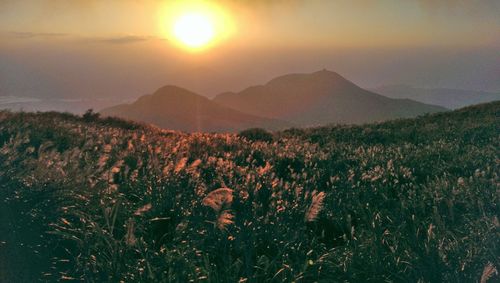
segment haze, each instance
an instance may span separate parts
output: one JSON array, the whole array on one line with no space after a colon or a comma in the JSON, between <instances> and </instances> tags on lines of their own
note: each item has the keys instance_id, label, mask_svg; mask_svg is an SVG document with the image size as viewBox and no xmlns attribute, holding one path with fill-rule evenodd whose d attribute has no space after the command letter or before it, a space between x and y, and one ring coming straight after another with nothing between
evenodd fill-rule
<instances>
[{"instance_id":1,"label":"haze","mask_svg":"<svg viewBox=\"0 0 500 283\"><path fill-rule=\"evenodd\" d=\"M326 68L337 71L361 86L369 88L393 84L406 84L418 87L440 87L470 89L496 92L500 91L500 3L496 0L446 1L376 1L319 1L217 1L217 5L229 15L235 27L231 35L206 50L194 53L176 46L164 31L169 8L177 1L72 1L52 0L22 1L0 0L0 95L38 98L55 97L72 98L110 98L128 100L150 92L165 84L179 85L210 97L225 91L238 91L250 85L261 84L278 75L297 72L310 72Z\"/></svg>"}]
</instances>

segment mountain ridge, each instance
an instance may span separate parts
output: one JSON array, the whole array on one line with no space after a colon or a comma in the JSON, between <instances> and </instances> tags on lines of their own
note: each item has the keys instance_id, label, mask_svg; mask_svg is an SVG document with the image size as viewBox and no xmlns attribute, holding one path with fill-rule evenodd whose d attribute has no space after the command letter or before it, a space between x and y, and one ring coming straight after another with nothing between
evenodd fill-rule
<instances>
[{"instance_id":1,"label":"mountain ridge","mask_svg":"<svg viewBox=\"0 0 500 283\"><path fill-rule=\"evenodd\" d=\"M385 96L392 98L407 98L424 103L445 107L451 109L457 109L471 105L490 102L500 100L500 93L481 91L447 88L421 88L408 85L387 85L371 89L375 92L380 93Z\"/></svg>"},{"instance_id":2,"label":"mountain ridge","mask_svg":"<svg viewBox=\"0 0 500 283\"><path fill-rule=\"evenodd\" d=\"M159 127L190 132L233 132L256 127L274 130L295 126L306 127L333 124L360 124L372 122L379 122L392 119L416 117L423 114L444 111L448 109L414 101L409 99L393 99L365 90L336 72L324 69L313 73L295 73L279 76L262 85L250 86L239 92L225 92L211 99L181 87L173 85L165 85L151 94L142 96L130 104L122 104L101 110L102 115L113 116L153 124Z\"/></svg>"},{"instance_id":3,"label":"mountain ridge","mask_svg":"<svg viewBox=\"0 0 500 283\"><path fill-rule=\"evenodd\" d=\"M332 123L340 123L355 124L380 121L396 118L412 117L427 113L443 111L448 109L409 100L396 100L366 90L362 88L335 72L324 69L313 73L299 73L284 75L271 80L263 85L253 86L238 92L227 92L216 96L213 100L218 103L240 111L260 116L288 121L303 126L311 126Z\"/></svg>"},{"instance_id":4,"label":"mountain ridge","mask_svg":"<svg viewBox=\"0 0 500 283\"><path fill-rule=\"evenodd\" d=\"M272 129L279 129L290 126L291 124L271 119L259 117L222 106L205 97L180 87L172 85L165 85L157 90L152 94L141 96L134 102L130 104L123 104L101 110L100 112L105 116L116 116L122 118L130 119L153 124L159 127L191 132L201 131L212 132L239 131L246 128L257 127L264 127Z\"/></svg>"}]
</instances>

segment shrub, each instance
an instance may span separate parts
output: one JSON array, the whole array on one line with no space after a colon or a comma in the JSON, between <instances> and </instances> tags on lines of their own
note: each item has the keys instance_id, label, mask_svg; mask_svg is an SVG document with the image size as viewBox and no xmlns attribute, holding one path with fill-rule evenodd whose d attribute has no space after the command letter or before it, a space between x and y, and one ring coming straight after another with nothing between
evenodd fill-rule
<instances>
[{"instance_id":1,"label":"shrub","mask_svg":"<svg viewBox=\"0 0 500 283\"><path fill-rule=\"evenodd\" d=\"M273 134L261 128L253 128L245 130L244 130L239 133L239 136L244 138L250 141L256 141L271 142L275 139L274 138Z\"/></svg>"},{"instance_id":2,"label":"shrub","mask_svg":"<svg viewBox=\"0 0 500 283\"><path fill-rule=\"evenodd\" d=\"M94 111L93 109L89 109L83 114L82 118L87 122L92 122L98 120L100 116L100 114L95 112Z\"/></svg>"}]
</instances>

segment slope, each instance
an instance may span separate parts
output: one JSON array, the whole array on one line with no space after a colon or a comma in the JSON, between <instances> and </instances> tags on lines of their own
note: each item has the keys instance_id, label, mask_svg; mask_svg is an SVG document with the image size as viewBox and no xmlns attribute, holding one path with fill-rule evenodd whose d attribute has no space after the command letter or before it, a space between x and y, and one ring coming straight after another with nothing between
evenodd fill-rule
<instances>
[{"instance_id":1,"label":"slope","mask_svg":"<svg viewBox=\"0 0 500 283\"><path fill-rule=\"evenodd\" d=\"M232 132L253 127L260 127L274 130L286 127L290 124L271 119L258 117L240 112L218 104L204 97L189 91L172 85L168 85L161 88L151 95L146 95L141 97L132 104L124 104L102 110L101 113L106 116L114 116L153 124L162 128L192 132Z\"/></svg>"},{"instance_id":2,"label":"slope","mask_svg":"<svg viewBox=\"0 0 500 283\"><path fill-rule=\"evenodd\" d=\"M325 70L309 74L290 74L276 78L264 85L251 87L237 93L224 93L217 96L214 101L222 105L244 112L256 115L288 121L302 126L321 125L332 123L340 123L355 124L385 120L404 117L413 117L418 115L447 110L441 107L433 106L405 99L401 100L388 98L361 88L334 72Z\"/></svg>"}]
</instances>

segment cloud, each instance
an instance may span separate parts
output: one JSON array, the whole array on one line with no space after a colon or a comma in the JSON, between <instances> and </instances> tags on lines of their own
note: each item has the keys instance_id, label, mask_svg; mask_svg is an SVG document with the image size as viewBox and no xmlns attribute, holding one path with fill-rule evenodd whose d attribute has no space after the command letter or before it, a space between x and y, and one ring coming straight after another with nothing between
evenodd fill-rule
<instances>
[{"instance_id":1,"label":"cloud","mask_svg":"<svg viewBox=\"0 0 500 283\"><path fill-rule=\"evenodd\" d=\"M98 37L82 37L65 33L53 33L35 32L31 32L12 31L0 33L0 36L16 39L26 40L38 38L46 39L50 39L64 37L68 39L73 40L81 41L89 43L97 43L118 45L127 44L131 44L145 42L153 40L162 40L162 38L151 36L127 35L120 36Z\"/></svg>"},{"instance_id":2,"label":"cloud","mask_svg":"<svg viewBox=\"0 0 500 283\"><path fill-rule=\"evenodd\" d=\"M13 31L9 32L3 33L8 37L19 39L23 39L42 38L46 38L63 37L68 35L65 33L53 33L33 32L28 32Z\"/></svg>"},{"instance_id":3,"label":"cloud","mask_svg":"<svg viewBox=\"0 0 500 283\"><path fill-rule=\"evenodd\" d=\"M130 44L144 42L156 39L158 39L157 37L151 36L145 36L127 35L127 36L105 37L101 37L91 38L86 41L98 43L113 44Z\"/></svg>"}]
</instances>

